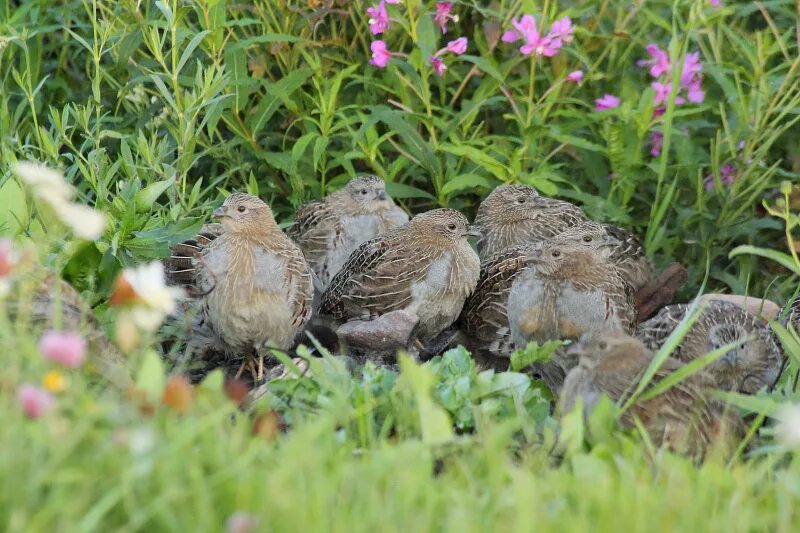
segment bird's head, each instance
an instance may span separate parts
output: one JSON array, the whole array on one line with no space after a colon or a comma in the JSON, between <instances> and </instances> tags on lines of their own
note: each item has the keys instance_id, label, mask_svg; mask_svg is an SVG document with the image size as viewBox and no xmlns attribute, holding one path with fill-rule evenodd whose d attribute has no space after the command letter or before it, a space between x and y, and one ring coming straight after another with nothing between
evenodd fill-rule
<instances>
[{"instance_id":1,"label":"bird's head","mask_svg":"<svg viewBox=\"0 0 800 533\"><path fill-rule=\"evenodd\" d=\"M608 330L603 332L583 334L579 340L571 345L567 350L568 357L578 360L581 366L588 369L594 368L601 360L604 366L610 370L633 364L637 365L646 364L650 359L650 353L641 341L620 331Z\"/></svg>"},{"instance_id":2,"label":"bird's head","mask_svg":"<svg viewBox=\"0 0 800 533\"><path fill-rule=\"evenodd\" d=\"M465 216L456 210L443 208L429 211L415 216L409 223L410 230L421 239L425 241L437 242L443 244L465 241L470 236L476 237L480 235L476 229L470 226Z\"/></svg>"},{"instance_id":3,"label":"bird's head","mask_svg":"<svg viewBox=\"0 0 800 533\"><path fill-rule=\"evenodd\" d=\"M482 226L491 226L498 223L503 224L511 224L515 222L532 219L541 208L544 200L534 188L526 185L514 184L512 185L501 185L493 190L480 205L476 217L476 222Z\"/></svg>"},{"instance_id":4,"label":"bird's head","mask_svg":"<svg viewBox=\"0 0 800 533\"><path fill-rule=\"evenodd\" d=\"M599 279L603 272L609 269L601 255L596 251L577 243L571 242L548 241L538 246L530 247L525 262L533 267L541 275L562 280L582 281L590 283Z\"/></svg>"},{"instance_id":5,"label":"bird's head","mask_svg":"<svg viewBox=\"0 0 800 533\"><path fill-rule=\"evenodd\" d=\"M604 225L593 221L585 221L564 231L555 237L553 241L566 244L573 244L581 246L587 249L600 252L604 257L610 255L610 251L616 246L620 245L620 241L609 233Z\"/></svg>"},{"instance_id":6,"label":"bird's head","mask_svg":"<svg viewBox=\"0 0 800 533\"><path fill-rule=\"evenodd\" d=\"M385 182L379 177L372 175L365 175L352 180L344 187L342 197L346 204L345 209L353 214L379 213L392 208L395 204L386 192Z\"/></svg>"},{"instance_id":7,"label":"bird's head","mask_svg":"<svg viewBox=\"0 0 800 533\"><path fill-rule=\"evenodd\" d=\"M239 232L264 231L276 225L271 209L265 202L254 196L243 193L234 193L229 196L220 207L215 210L213 214L215 218L219 218L222 225L226 232L234 233Z\"/></svg>"}]
</instances>

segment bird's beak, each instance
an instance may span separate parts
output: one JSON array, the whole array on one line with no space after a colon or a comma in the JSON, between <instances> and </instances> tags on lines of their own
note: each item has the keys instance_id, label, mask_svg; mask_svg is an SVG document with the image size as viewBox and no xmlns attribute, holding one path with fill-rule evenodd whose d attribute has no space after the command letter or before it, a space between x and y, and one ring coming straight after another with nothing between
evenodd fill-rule
<instances>
[{"instance_id":1,"label":"bird's beak","mask_svg":"<svg viewBox=\"0 0 800 533\"><path fill-rule=\"evenodd\" d=\"M214 210L212 216L215 218L220 218L225 216L226 214L226 209L224 206L220 206L220 207Z\"/></svg>"},{"instance_id":2,"label":"bird's beak","mask_svg":"<svg viewBox=\"0 0 800 533\"><path fill-rule=\"evenodd\" d=\"M380 200L385 200L387 197L385 190L382 190L377 193L377 199Z\"/></svg>"},{"instance_id":3,"label":"bird's beak","mask_svg":"<svg viewBox=\"0 0 800 533\"><path fill-rule=\"evenodd\" d=\"M604 243L607 245L616 245L620 244L620 241L616 238L612 236L607 234L604 238Z\"/></svg>"},{"instance_id":4,"label":"bird's beak","mask_svg":"<svg viewBox=\"0 0 800 533\"><path fill-rule=\"evenodd\" d=\"M524 263L536 263L540 261L542 253L540 248L536 248L527 253L524 259Z\"/></svg>"},{"instance_id":5,"label":"bird's beak","mask_svg":"<svg viewBox=\"0 0 800 533\"><path fill-rule=\"evenodd\" d=\"M481 237L482 233L474 226L469 226L467 230L467 231L462 234L464 236L471 236L477 238Z\"/></svg>"}]
</instances>

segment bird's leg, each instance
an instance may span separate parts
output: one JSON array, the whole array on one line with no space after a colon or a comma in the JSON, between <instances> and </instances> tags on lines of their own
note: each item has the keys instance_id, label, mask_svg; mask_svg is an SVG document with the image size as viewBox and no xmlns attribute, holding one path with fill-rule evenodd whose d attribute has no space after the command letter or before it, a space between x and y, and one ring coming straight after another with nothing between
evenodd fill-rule
<instances>
[{"instance_id":1,"label":"bird's leg","mask_svg":"<svg viewBox=\"0 0 800 533\"><path fill-rule=\"evenodd\" d=\"M264 376L264 356L260 353L258 356L258 379L259 383L261 382Z\"/></svg>"},{"instance_id":2,"label":"bird's leg","mask_svg":"<svg viewBox=\"0 0 800 533\"><path fill-rule=\"evenodd\" d=\"M247 364L247 359L245 358L236 373L234 379L238 380L241 376Z\"/></svg>"}]
</instances>

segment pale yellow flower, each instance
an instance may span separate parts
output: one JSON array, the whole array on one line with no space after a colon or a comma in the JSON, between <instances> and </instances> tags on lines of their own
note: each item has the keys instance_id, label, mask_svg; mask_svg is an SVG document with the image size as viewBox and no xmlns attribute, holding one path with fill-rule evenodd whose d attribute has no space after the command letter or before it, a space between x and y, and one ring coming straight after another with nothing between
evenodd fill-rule
<instances>
[{"instance_id":1,"label":"pale yellow flower","mask_svg":"<svg viewBox=\"0 0 800 533\"><path fill-rule=\"evenodd\" d=\"M780 406L773 417L778 421L775 427L775 440L785 448L800 448L800 404L793 404L787 403Z\"/></svg>"},{"instance_id":2,"label":"pale yellow flower","mask_svg":"<svg viewBox=\"0 0 800 533\"><path fill-rule=\"evenodd\" d=\"M14 172L29 188L36 198L44 202L50 206L62 222L74 232L78 237L88 240L95 240L102 234L107 222L105 214L89 207L72 201L75 195L75 189L66 182L62 174L45 166L27 162L18 162L13 167Z\"/></svg>"}]
</instances>

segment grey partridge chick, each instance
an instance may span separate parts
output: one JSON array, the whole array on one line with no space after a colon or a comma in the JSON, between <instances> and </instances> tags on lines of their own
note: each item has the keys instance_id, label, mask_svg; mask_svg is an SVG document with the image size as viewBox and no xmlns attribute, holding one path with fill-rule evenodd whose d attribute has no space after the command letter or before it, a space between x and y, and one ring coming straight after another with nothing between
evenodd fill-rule
<instances>
[{"instance_id":1,"label":"grey partridge chick","mask_svg":"<svg viewBox=\"0 0 800 533\"><path fill-rule=\"evenodd\" d=\"M196 284L196 257L201 253L202 249L223 233L222 223L209 223L203 225L196 236L192 239L177 244L172 247L170 257L162 261L169 285L180 285L192 289Z\"/></svg>"},{"instance_id":2,"label":"grey partridge chick","mask_svg":"<svg viewBox=\"0 0 800 533\"><path fill-rule=\"evenodd\" d=\"M719 443L730 449L737 438L743 434L743 423L736 412L705 394L706 390L714 387L714 378L702 372L697 372L658 395L632 404L622 415L621 424L628 428L635 428L635 419L640 420L655 445L667 447L679 453L685 453L700 460L713 444ZM568 350L570 356L578 359L578 364L567 374L556 411L562 415L571 411L580 397L583 402L584 415L588 416L603 394L618 403L623 403L630 397L653 358L653 354L639 340L621 332L610 331L586 336ZM667 359L659 369L645 391L682 366L679 361Z\"/></svg>"},{"instance_id":3,"label":"grey partridge chick","mask_svg":"<svg viewBox=\"0 0 800 533\"><path fill-rule=\"evenodd\" d=\"M320 200L306 203L297 210L295 224L287 229L287 233L299 246L324 288L347 260L350 255L360 244L409 221L408 215L386 194L384 181L376 176L368 175L351 180L345 187Z\"/></svg>"},{"instance_id":4,"label":"grey partridge chick","mask_svg":"<svg viewBox=\"0 0 800 533\"><path fill-rule=\"evenodd\" d=\"M717 388L752 394L764 387L773 386L781 369L782 355L767 323L751 314L738 305L723 300L711 300L704 305L695 321L671 355L675 359L686 363L731 343L737 343L736 347L707 367L707 372L715 379ZM653 317L640 325L636 336L651 350L658 350L677 326L687 315L691 308L690 304L675 304L663 308Z\"/></svg>"},{"instance_id":5,"label":"grey partridge chick","mask_svg":"<svg viewBox=\"0 0 800 533\"><path fill-rule=\"evenodd\" d=\"M320 313L342 322L350 320L369 320L393 311L404 310L417 316L419 321L415 334L418 340L425 342L434 338L456 320L467 297L474 289L479 275L479 258L467 241L467 237L474 234L463 215L451 209L437 209L414 216L409 223L360 245L332 280L322 297Z\"/></svg>"},{"instance_id":6,"label":"grey partridge chick","mask_svg":"<svg viewBox=\"0 0 800 533\"><path fill-rule=\"evenodd\" d=\"M263 359L269 348L284 350L290 348L297 334L311 316L314 291L311 271L300 250L279 228L268 205L256 197L241 193L234 193L213 214L221 219L222 233L206 245L195 259L197 289L205 295L204 314L212 329L225 345L227 354L238 358L255 355L258 359L258 380L263 376Z\"/></svg>"},{"instance_id":7,"label":"grey partridge chick","mask_svg":"<svg viewBox=\"0 0 800 533\"><path fill-rule=\"evenodd\" d=\"M568 202L540 196L534 188L524 185L503 185L494 189L483 201L480 205L475 218L475 226L482 233L477 243L480 258L485 260L511 246L533 244L552 237L577 224L588 220L580 208Z\"/></svg>"},{"instance_id":8,"label":"grey partridge chick","mask_svg":"<svg viewBox=\"0 0 800 533\"><path fill-rule=\"evenodd\" d=\"M480 354L486 357L508 358L514 349L511 336L507 312L508 297L513 283L517 276L528 264L526 258L543 244L511 247L496 254L482 263L480 277L475 290L465 303L458 323L465 344L474 355ZM549 242L564 244L574 244L596 252L602 257L611 257L621 244L602 224L588 221L583 222L552 238Z\"/></svg>"},{"instance_id":9,"label":"grey partridge chick","mask_svg":"<svg viewBox=\"0 0 800 533\"><path fill-rule=\"evenodd\" d=\"M534 251L526 259L528 265L513 282L508 299L508 314L512 343L521 347L534 340L540 343L548 340L565 339L575 340L585 333L614 330L632 333L635 325L635 312L629 286L599 252L574 243L549 242ZM556 354L546 363L534 369L553 392L557 393L571 364L562 354Z\"/></svg>"}]
</instances>

